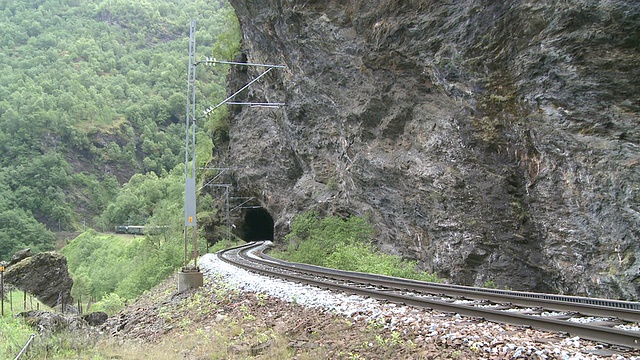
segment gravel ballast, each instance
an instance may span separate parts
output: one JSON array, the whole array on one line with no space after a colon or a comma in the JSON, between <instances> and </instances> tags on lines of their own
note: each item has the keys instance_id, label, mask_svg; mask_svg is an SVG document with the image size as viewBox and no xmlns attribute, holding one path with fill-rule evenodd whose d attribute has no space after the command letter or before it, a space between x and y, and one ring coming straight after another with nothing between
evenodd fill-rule
<instances>
[{"instance_id":1,"label":"gravel ballast","mask_svg":"<svg viewBox=\"0 0 640 360\"><path fill-rule=\"evenodd\" d=\"M350 295L254 274L221 261L215 254L206 254L201 258L199 263L205 276L221 280L243 292L262 293L291 303L323 310L331 314L344 316L351 321L372 324L409 339L417 346L433 344L463 348L477 354L477 358L496 359L629 359L640 360L638 352L622 353L599 344L578 338L520 327L489 322L477 319L384 302L355 295Z\"/></svg>"}]
</instances>

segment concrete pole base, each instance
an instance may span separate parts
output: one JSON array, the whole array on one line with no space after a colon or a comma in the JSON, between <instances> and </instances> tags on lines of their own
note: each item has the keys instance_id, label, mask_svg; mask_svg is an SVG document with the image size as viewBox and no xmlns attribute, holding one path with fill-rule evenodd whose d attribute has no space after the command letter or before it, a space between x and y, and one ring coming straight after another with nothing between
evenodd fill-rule
<instances>
[{"instance_id":1,"label":"concrete pole base","mask_svg":"<svg viewBox=\"0 0 640 360\"><path fill-rule=\"evenodd\" d=\"M201 287L203 284L203 273L199 271L194 271L182 272L182 271L178 273L178 292L183 292L190 289L195 288Z\"/></svg>"}]
</instances>

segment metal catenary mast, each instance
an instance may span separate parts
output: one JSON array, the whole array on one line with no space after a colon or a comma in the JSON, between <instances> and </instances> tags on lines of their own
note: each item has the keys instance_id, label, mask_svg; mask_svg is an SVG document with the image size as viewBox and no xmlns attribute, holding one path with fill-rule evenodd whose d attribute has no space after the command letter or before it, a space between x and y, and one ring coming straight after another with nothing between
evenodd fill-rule
<instances>
[{"instance_id":1,"label":"metal catenary mast","mask_svg":"<svg viewBox=\"0 0 640 360\"><path fill-rule=\"evenodd\" d=\"M185 186L184 209L184 265L178 277L178 291L181 292L191 288L203 286L203 276L197 264L198 253L197 244L196 196L196 146L195 142L196 120L195 110L196 100L196 24L195 20L191 20L190 26L187 92L186 119L185 134ZM193 263L191 266L188 254L188 239L190 231L193 237L192 256Z\"/></svg>"},{"instance_id":2,"label":"metal catenary mast","mask_svg":"<svg viewBox=\"0 0 640 360\"><path fill-rule=\"evenodd\" d=\"M253 107L277 108L285 105L284 103L258 102L235 102L231 101L234 97L274 69L287 67L283 65L277 65L253 63L244 63L218 60L207 56L203 61L196 61L196 21L191 19L190 28L188 62L187 98L185 129L185 186L184 217L184 265L179 275L178 292L184 291L191 288L202 286L203 278L197 263L198 254L197 243L196 195L196 125L197 121L209 115L222 105L247 105ZM207 108L200 117L196 117L196 68L199 64L208 65L224 64L228 65L261 67L266 68L262 73L215 106ZM217 176L205 185L225 188L227 229L227 238L229 238L230 229L229 218L229 189L232 184L210 184L219 176ZM189 233L193 236L192 250L190 259L188 253Z\"/></svg>"}]
</instances>

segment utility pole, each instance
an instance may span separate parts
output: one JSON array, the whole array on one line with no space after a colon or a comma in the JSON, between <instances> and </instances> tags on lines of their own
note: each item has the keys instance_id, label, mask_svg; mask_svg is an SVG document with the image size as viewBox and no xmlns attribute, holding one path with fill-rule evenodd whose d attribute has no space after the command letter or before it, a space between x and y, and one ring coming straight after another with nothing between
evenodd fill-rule
<instances>
[{"instance_id":1,"label":"utility pole","mask_svg":"<svg viewBox=\"0 0 640 360\"><path fill-rule=\"evenodd\" d=\"M195 136L196 120L195 109L196 87L196 24L195 20L191 20L190 26L187 92L186 119L185 120L185 195L184 208L185 212L184 223L184 265L178 277L178 291L182 292L189 289L199 287L203 285L203 275L197 265L197 259L198 255L197 242L196 195L196 151ZM193 265L189 265L190 261L188 255L188 238L190 230L193 236L192 253Z\"/></svg>"},{"instance_id":2,"label":"utility pole","mask_svg":"<svg viewBox=\"0 0 640 360\"><path fill-rule=\"evenodd\" d=\"M0 303L2 303L2 309L0 312L0 316L1 314L4 318L4 271L7 267L7 263L3 261L0 261ZM11 307L11 311L13 311L13 304Z\"/></svg>"},{"instance_id":3,"label":"utility pole","mask_svg":"<svg viewBox=\"0 0 640 360\"><path fill-rule=\"evenodd\" d=\"M5 296L4 287L4 280L5 262L1 261L3 262L0 262L0 294L1 312L1 316L4 317L4 294Z\"/></svg>"},{"instance_id":4,"label":"utility pole","mask_svg":"<svg viewBox=\"0 0 640 360\"><path fill-rule=\"evenodd\" d=\"M222 61L208 57L201 61L196 61L196 21L191 19L189 37L188 64L187 99L185 126L185 198L184 207L185 211L184 228L184 265L178 277L178 291L181 292L191 288L203 286L203 276L197 264L198 251L197 246L196 193L196 138L195 134L196 120L209 116L214 110L223 105L248 105L252 107L266 107L271 108L284 106L284 103L257 102L231 102L233 98L275 68L287 68L283 65L278 65ZM198 64L211 65L221 64L260 67L267 68L262 73L215 106L207 108L200 117L196 117L196 68ZM229 199L229 190L230 184L219 184L226 188L226 211L227 239L230 240ZM189 231L193 236L192 254L193 264L191 266L188 254L188 243ZM208 185L215 180L217 176L205 185Z\"/></svg>"}]
</instances>

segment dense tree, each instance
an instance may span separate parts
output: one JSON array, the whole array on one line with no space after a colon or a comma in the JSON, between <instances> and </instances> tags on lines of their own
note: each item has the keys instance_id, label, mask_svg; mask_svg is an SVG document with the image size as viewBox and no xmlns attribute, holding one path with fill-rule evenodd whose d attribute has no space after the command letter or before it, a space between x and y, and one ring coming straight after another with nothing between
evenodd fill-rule
<instances>
[{"instance_id":1,"label":"dense tree","mask_svg":"<svg viewBox=\"0 0 640 360\"><path fill-rule=\"evenodd\" d=\"M126 182L135 173L151 172L158 176L167 174L184 160L184 107L186 103L186 68L189 22L192 18L198 21L198 49L209 55L214 47L223 56L230 55L229 49L237 49L239 38L237 22L229 5L221 1L117 0L54 0L20 1L0 0L0 111L0 206L0 259L6 259L18 246L32 246L43 249L50 247L53 237L50 230L71 230L79 228L83 219L100 219L102 226L129 220L130 216L143 224L155 210L147 208L115 211L113 207L103 217L97 217L114 200L121 206L133 206L117 201L118 185ZM217 87L205 86L199 89L199 111L223 95L224 72L199 70L198 79L204 83L215 83ZM212 145L204 133L209 126L203 126L198 137L208 149L199 146L199 154L206 156Z\"/></svg>"},{"instance_id":2,"label":"dense tree","mask_svg":"<svg viewBox=\"0 0 640 360\"><path fill-rule=\"evenodd\" d=\"M7 254L12 254L19 250L29 247L35 252L46 251L52 249L53 234L34 219L33 215L22 209L18 208L5 208L0 210L0 253Z\"/></svg>"}]
</instances>

